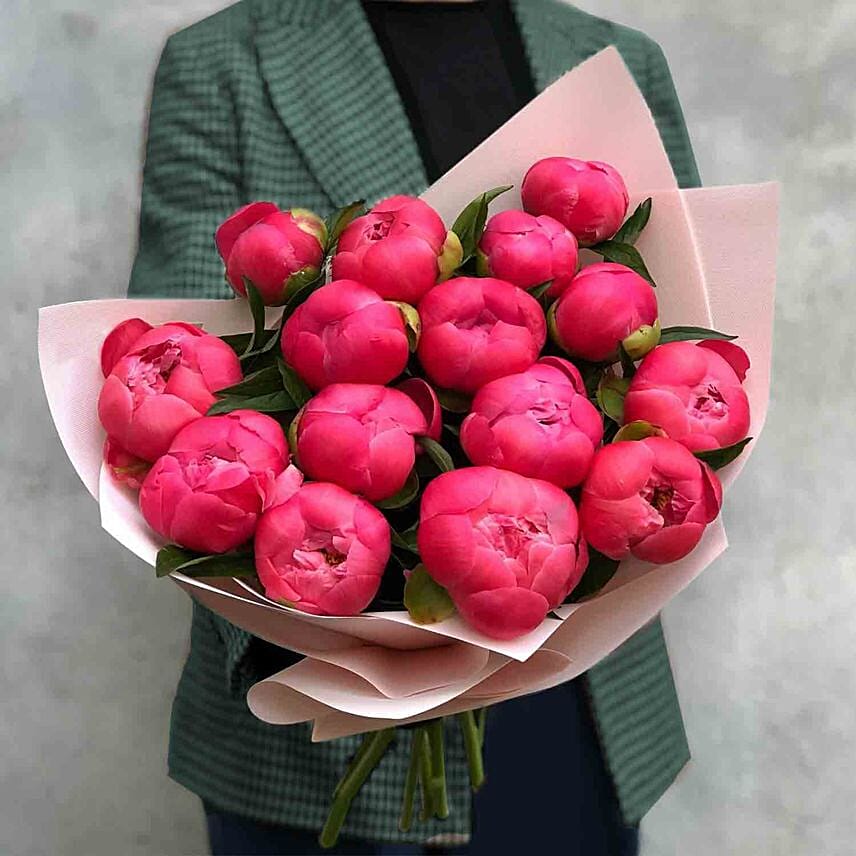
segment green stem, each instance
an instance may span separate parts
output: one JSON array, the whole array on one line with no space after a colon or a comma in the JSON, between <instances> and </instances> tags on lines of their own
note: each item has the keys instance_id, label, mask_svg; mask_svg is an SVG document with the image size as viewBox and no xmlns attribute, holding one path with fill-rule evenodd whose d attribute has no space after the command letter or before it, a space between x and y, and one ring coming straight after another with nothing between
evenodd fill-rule
<instances>
[{"instance_id":1,"label":"green stem","mask_svg":"<svg viewBox=\"0 0 856 856\"><path fill-rule=\"evenodd\" d=\"M458 714L457 718L462 732L467 756L471 786L474 791L478 790L484 782L484 768L480 735L474 712L470 710Z\"/></svg>"},{"instance_id":2,"label":"green stem","mask_svg":"<svg viewBox=\"0 0 856 856\"><path fill-rule=\"evenodd\" d=\"M446 819L449 813L447 797L443 736L444 720L440 718L431 721L427 727L431 758L431 786L434 815L440 819Z\"/></svg>"},{"instance_id":3,"label":"green stem","mask_svg":"<svg viewBox=\"0 0 856 856\"><path fill-rule=\"evenodd\" d=\"M431 762L428 736L426 727L420 726L414 731L414 739L418 756L418 767L421 791L421 809L420 818L424 823L434 814L431 787Z\"/></svg>"},{"instance_id":4,"label":"green stem","mask_svg":"<svg viewBox=\"0 0 856 856\"><path fill-rule=\"evenodd\" d=\"M485 738L487 708L483 707L478 710L475 715L477 720L477 725L480 745L483 747Z\"/></svg>"},{"instance_id":5,"label":"green stem","mask_svg":"<svg viewBox=\"0 0 856 856\"><path fill-rule=\"evenodd\" d=\"M365 752L361 746L336 789L327 821L319 836L319 842L322 847L327 848L334 846L338 838L342 826L347 816L352 801L372 771L376 767L395 735L395 728L387 728L364 736Z\"/></svg>"},{"instance_id":6,"label":"green stem","mask_svg":"<svg viewBox=\"0 0 856 856\"><path fill-rule=\"evenodd\" d=\"M417 740L417 733L413 732L410 760L405 781L399 827L402 832L407 832L411 828L413 815L414 799L419 770L419 744L422 740Z\"/></svg>"}]
</instances>

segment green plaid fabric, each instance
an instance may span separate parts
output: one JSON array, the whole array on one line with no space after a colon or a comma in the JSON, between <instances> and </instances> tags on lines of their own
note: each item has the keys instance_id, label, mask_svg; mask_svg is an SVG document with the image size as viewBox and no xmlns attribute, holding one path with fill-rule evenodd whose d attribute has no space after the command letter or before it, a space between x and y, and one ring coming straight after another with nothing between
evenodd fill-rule
<instances>
[{"instance_id":1,"label":"green plaid fabric","mask_svg":"<svg viewBox=\"0 0 856 856\"><path fill-rule=\"evenodd\" d=\"M257 198L324 212L357 198L375 200L392 193L420 193L426 185L425 172L403 108L358 0L245 0L169 38L156 73L144 175L139 249L129 287L130 296L230 297L212 239L216 227L235 207ZM262 821L316 830L323 824L331 791L357 746L357 737L312 745L307 726L271 727L253 718L245 704L244 693L261 675L251 636L195 604L189 654L173 707L169 756L170 775L211 804ZM660 623L656 620L587 674L587 687L604 753L627 822L636 822L666 789L689 756ZM606 45L616 44L649 103L682 186L699 184L692 151L665 58L657 45L642 34L589 15L556 0L515 0L514 7L539 90ZM400 736L355 802L342 834L376 841L422 841L436 833L468 833L471 807L460 735L453 728L448 733L450 820L417 825L406 835L396 827L400 795L409 753L409 735Z\"/></svg>"}]
</instances>

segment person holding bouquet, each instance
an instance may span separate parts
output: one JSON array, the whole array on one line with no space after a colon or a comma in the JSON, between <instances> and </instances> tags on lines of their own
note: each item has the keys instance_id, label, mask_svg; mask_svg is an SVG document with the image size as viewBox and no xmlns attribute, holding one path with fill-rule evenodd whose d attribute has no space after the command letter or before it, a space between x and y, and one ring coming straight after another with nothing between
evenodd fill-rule
<instances>
[{"instance_id":1,"label":"person holding bouquet","mask_svg":"<svg viewBox=\"0 0 856 856\"><path fill-rule=\"evenodd\" d=\"M211 245L214 230L233 210L254 199L266 199L325 212L361 196L372 202L395 193L417 195L559 76L610 43L617 46L652 110L679 182L683 187L699 185L695 162L665 58L657 45L643 34L590 15L556 0L398 0L245 0L169 38L155 77L144 175L139 248L129 287L130 296L211 298L232 296ZM660 623L656 620L582 678L539 695L513 700L491 710L486 743L488 781L472 806L465 759L458 732L449 732L449 820L416 824L407 834L398 830L396 805L410 756L407 746L392 746L352 807L338 852L507 852L528 846L538 852L612 856L638 852L638 822L683 767L689 755ZM191 647L174 703L169 750L169 774L204 800L213 853L317 853L315 834L325 820L330 792L357 748L358 737L312 745L304 726L272 727L252 717L244 698L249 685L295 662L292 657L194 604Z\"/></svg>"}]
</instances>

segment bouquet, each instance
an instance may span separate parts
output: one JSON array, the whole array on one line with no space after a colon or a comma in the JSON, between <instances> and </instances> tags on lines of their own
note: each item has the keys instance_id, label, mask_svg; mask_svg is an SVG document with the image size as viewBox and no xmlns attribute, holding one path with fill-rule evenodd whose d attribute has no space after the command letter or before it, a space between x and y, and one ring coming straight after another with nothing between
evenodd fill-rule
<instances>
[{"instance_id":1,"label":"bouquet","mask_svg":"<svg viewBox=\"0 0 856 856\"><path fill-rule=\"evenodd\" d=\"M311 211L255 201L230 215L214 236L234 301L97 301L42 310L39 356L52 413L72 461L100 505L104 528L207 606L260 637L304 655L303 661L252 687L247 700L257 717L278 724L315 720L314 740L365 732L365 739L335 793L322 844L334 844L351 801L401 726L416 728L400 819L403 830L413 822L417 792L422 817L446 817L442 717L455 715L463 732L474 789L484 778L481 754L486 706L571 679L621 644L724 549L723 486L733 479L762 423L768 390L776 198L767 186L679 192L647 109L615 51L609 48L555 84L419 198L395 195L369 207L357 201L323 219ZM592 80L619 107L606 111L592 97ZM580 105L579 115L556 120L559 103Z\"/></svg>"}]
</instances>

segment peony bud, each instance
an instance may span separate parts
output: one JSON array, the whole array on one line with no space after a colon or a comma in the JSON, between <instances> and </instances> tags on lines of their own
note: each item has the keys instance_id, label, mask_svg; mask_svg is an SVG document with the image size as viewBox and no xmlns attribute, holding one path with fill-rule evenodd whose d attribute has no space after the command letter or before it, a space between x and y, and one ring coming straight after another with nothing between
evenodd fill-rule
<instances>
[{"instance_id":1,"label":"peony bud","mask_svg":"<svg viewBox=\"0 0 856 856\"><path fill-rule=\"evenodd\" d=\"M283 304L298 285L320 274L327 234L323 220L312 212L305 209L281 211L271 203L253 203L238 210L218 228L215 239L226 268L226 277L237 294L246 296L245 279L252 283L258 291L264 303L271 306Z\"/></svg>"},{"instance_id":2,"label":"peony bud","mask_svg":"<svg viewBox=\"0 0 856 856\"><path fill-rule=\"evenodd\" d=\"M612 263L596 263L585 268L576 276L550 312L551 333L559 345L573 357L593 362L612 362L617 359L619 341L633 359L639 359L658 343L660 335L657 301L654 290L647 281L626 266Z\"/></svg>"},{"instance_id":3,"label":"peony bud","mask_svg":"<svg viewBox=\"0 0 856 856\"><path fill-rule=\"evenodd\" d=\"M406 366L409 354L409 343L401 308L384 300L374 291L352 280L339 280L317 289L288 319L283 329L281 345L284 358L314 391L333 383L365 383L386 384L401 374ZM415 309L407 307L415 316Z\"/></svg>"},{"instance_id":4,"label":"peony bud","mask_svg":"<svg viewBox=\"0 0 856 856\"><path fill-rule=\"evenodd\" d=\"M479 245L478 270L480 275L498 277L526 290L552 279L552 283L546 293L548 298L556 298L567 288L576 273L578 262L577 238L560 223L547 215L536 217L522 211L508 210L495 215L488 221Z\"/></svg>"},{"instance_id":5,"label":"peony bud","mask_svg":"<svg viewBox=\"0 0 856 856\"><path fill-rule=\"evenodd\" d=\"M521 193L524 210L535 215L548 215L557 220L576 236L580 246L590 246L612 237L619 229L626 215L629 199L623 179L615 168L602 162L586 161L563 157L550 157L539 161L531 167L524 178Z\"/></svg>"},{"instance_id":6,"label":"peony bud","mask_svg":"<svg viewBox=\"0 0 856 856\"><path fill-rule=\"evenodd\" d=\"M332 280L349 279L356 280L373 289L384 298L415 304L440 280L447 278L461 262L462 252L458 238L447 232L439 215L426 203L414 197L397 195L380 202L367 214L352 221L340 236L332 264Z\"/></svg>"},{"instance_id":7,"label":"peony bud","mask_svg":"<svg viewBox=\"0 0 856 856\"><path fill-rule=\"evenodd\" d=\"M487 382L507 374L524 371L536 360L546 338L546 323L541 307L532 296L508 282L492 278L456 277L432 289L420 303L419 310L422 322L422 334L417 355L429 378L440 387L472 394Z\"/></svg>"}]
</instances>

